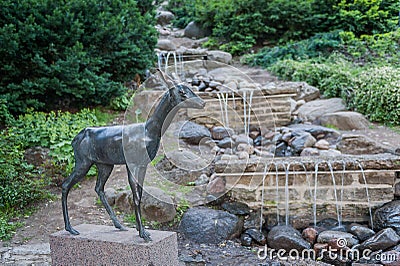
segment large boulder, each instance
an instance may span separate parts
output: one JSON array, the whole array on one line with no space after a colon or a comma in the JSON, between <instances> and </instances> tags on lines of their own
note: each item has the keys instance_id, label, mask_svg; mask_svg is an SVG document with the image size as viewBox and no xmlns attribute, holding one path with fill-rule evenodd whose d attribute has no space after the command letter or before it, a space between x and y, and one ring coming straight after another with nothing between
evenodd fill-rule
<instances>
[{"instance_id":1,"label":"large boulder","mask_svg":"<svg viewBox=\"0 0 400 266\"><path fill-rule=\"evenodd\" d=\"M209 35L211 30L205 29L200 25L197 23L193 21L192 21L185 27L184 32L184 36L189 38L193 38L197 39L205 37Z\"/></svg>"},{"instance_id":2,"label":"large boulder","mask_svg":"<svg viewBox=\"0 0 400 266\"><path fill-rule=\"evenodd\" d=\"M166 51L174 51L176 50L176 46L171 40L167 39L159 39L156 46L158 49Z\"/></svg>"},{"instance_id":3,"label":"large boulder","mask_svg":"<svg viewBox=\"0 0 400 266\"><path fill-rule=\"evenodd\" d=\"M230 53L217 50L207 51L207 59L216 61L221 62L225 64L229 64L232 60L232 56Z\"/></svg>"},{"instance_id":4,"label":"large boulder","mask_svg":"<svg viewBox=\"0 0 400 266\"><path fill-rule=\"evenodd\" d=\"M189 121L185 123L184 123L182 127L180 128L179 133L179 137L187 142L187 143L195 145L199 144L202 140L204 141L211 138L211 134L209 130L206 127L190 121Z\"/></svg>"},{"instance_id":5,"label":"large boulder","mask_svg":"<svg viewBox=\"0 0 400 266\"><path fill-rule=\"evenodd\" d=\"M376 210L373 215L374 228L377 230L381 230L386 228L390 228L394 229L400 236L400 200L395 200L385 204Z\"/></svg>"},{"instance_id":6,"label":"large boulder","mask_svg":"<svg viewBox=\"0 0 400 266\"><path fill-rule=\"evenodd\" d=\"M263 88L267 93L272 95L281 94L297 94L294 98L296 101L303 100L306 102L314 100L319 98L320 94L319 89L310 85L305 82L281 82L277 83L271 82L263 86Z\"/></svg>"},{"instance_id":7,"label":"large boulder","mask_svg":"<svg viewBox=\"0 0 400 266\"><path fill-rule=\"evenodd\" d=\"M308 102L301 106L297 110L299 118L305 121L313 122L317 119L326 114L338 112L346 110L346 106L341 98L332 98L330 99L324 99L316 100Z\"/></svg>"},{"instance_id":8,"label":"large boulder","mask_svg":"<svg viewBox=\"0 0 400 266\"><path fill-rule=\"evenodd\" d=\"M320 233L319 234L317 240L318 243L329 243L336 238L337 242L339 240L345 240L340 244L343 244L343 247L346 245L347 247L351 247L358 244L359 240L353 234L345 232L339 231L329 230L327 230Z\"/></svg>"},{"instance_id":9,"label":"large boulder","mask_svg":"<svg viewBox=\"0 0 400 266\"><path fill-rule=\"evenodd\" d=\"M157 23L158 24L162 26L164 26L170 24L171 22L175 17L175 16L172 12L168 11L159 10L156 15Z\"/></svg>"},{"instance_id":10,"label":"large boulder","mask_svg":"<svg viewBox=\"0 0 400 266\"><path fill-rule=\"evenodd\" d=\"M216 243L239 236L242 228L242 223L238 217L226 211L216 210L204 207L199 207L195 208L191 208L184 214L180 224L179 229L187 239L189 239L198 243Z\"/></svg>"},{"instance_id":11,"label":"large boulder","mask_svg":"<svg viewBox=\"0 0 400 266\"><path fill-rule=\"evenodd\" d=\"M354 112L346 111L344 112L340 112L330 113L323 115L318 119L320 124L324 126L333 126L341 130L357 130L368 129L370 125L370 124L366 118L361 114L357 112Z\"/></svg>"},{"instance_id":12,"label":"large boulder","mask_svg":"<svg viewBox=\"0 0 400 266\"><path fill-rule=\"evenodd\" d=\"M145 219L149 221L154 221L162 223L172 221L174 220L176 213L174 205L173 199L163 191L156 187L145 187L143 194L141 205L142 214Z\"/></svg>"},{"instance_id":13,"label":"large boulder","mask_svg":"<svg viewBox=\"0 0 400 266\"><path fill-rule=\"evenodd\" d=\"M358 249L363 250L368 249L372 251L383 250L387 249L388 248L393 247L399 243L400 243L400 236L391 228L387 228L378 232L377 234L361 243Z\"/></svg>"}]
</instances>

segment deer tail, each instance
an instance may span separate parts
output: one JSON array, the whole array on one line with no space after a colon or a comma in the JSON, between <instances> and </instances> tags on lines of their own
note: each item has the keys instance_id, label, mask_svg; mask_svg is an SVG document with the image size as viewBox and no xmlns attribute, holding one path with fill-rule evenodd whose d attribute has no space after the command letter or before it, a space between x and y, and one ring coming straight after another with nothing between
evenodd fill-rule
<instances>
[{"instance_id":1,"label":"deer tail","mask_svg":"<svg viewBox=\"0 0 400 266\"><path fill-rule=\"evenodd\" d=\"M76 146L80 144L83 139L85 135L86 128L82 130L73 138L72 143L71 142L73 148L75 149Z\"/></svg>"}]
</instances>

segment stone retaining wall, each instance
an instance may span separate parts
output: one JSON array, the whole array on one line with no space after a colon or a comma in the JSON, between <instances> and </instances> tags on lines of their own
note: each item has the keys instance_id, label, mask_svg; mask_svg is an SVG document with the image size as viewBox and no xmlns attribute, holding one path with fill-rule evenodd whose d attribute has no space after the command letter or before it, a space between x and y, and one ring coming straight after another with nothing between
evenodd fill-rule
<instances>
[{"instance_id":1,"label":"stone retaining wall","mask_svg":"<svg viewBox=\"0 0 400 266\"><path fill-rule=\"evenodd\" d=\"M394 185L400 172L400 158L389 154L379 155L358 156L327 159L319 158L287 158L263 159L254 157L249 160L221 160L216 163L215 170L218 176L225 178L227 186L233 198L239 201L245 202L254 208L260 208L263 197L266 213L276 215L276 207L278 206L281 215L285 215L285 193L289 194L289 203L290 215L312 218L315 184L315 166L318 161L317 188L317 218L333 217L337 215L336 202L337 198L339 208L343 210L343 220L367 220L369 216L369 205L366 193L367 188L372 209L394 199ZM271 165L270 171L264 172L265 165ZM331 162L333 172L331 172L327 162ZM284 171L290 163L290 168L288 172ZM264 177L264 186L262 185Z\"/></svg>"}]
</instances>

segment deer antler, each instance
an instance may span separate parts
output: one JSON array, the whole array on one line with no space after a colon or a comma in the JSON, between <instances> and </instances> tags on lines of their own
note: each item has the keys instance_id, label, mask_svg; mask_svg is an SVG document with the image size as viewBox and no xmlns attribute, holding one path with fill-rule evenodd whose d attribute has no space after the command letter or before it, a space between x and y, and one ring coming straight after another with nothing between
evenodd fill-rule
<instances>
[{"instance_id":1,"label":"deer antler","mask_svg":"<svg viewBox=\"0 0 400 266\"><path fill-rule=\"evenodd\" d=\"M166 84L169 88L170 88L177 85L174 80L175 79L173 79L166 74L161 70L158 68L157 67L157 71L160 72L160 73L162 79ZM172 82L172 86L168 86L171 84Z\"/></svg>"}]
</instances>

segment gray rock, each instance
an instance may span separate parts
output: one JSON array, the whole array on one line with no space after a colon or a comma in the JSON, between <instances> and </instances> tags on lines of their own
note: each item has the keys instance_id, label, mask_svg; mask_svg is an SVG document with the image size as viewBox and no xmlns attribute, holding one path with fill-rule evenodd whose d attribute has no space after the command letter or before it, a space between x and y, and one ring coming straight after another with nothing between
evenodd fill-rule
<instances>
[{"instance_id":1,"label":"gray rock","mask_svg":"<svg viewBox=\"0 0 400 266\"><path fill-rule=\"evenodd\" d=\"M293 250L297 250L301 252L302 250L306 249L310 249L311 247L310 243L303 239L299 231L290 226L274 226L268 234L267 238L268 246L276 250L283 249L287 251Z\"/></svg>"},{"instance_id":2,"label":"gray rock","mask_svg":"<svg viewBox=\"0 0 400 266\"><path fill-rule=\"evenodd\" d=\"M351 247L358 244L359 240L352 234L346 232L338 231L327 230L322 232L318 235L317 242L320 243L328 243L334 239L338 240L346 240L342 242L348 247ZM344 247L344 246L345 245L341 246Z\"/></svg>"},{"instance_id":3,"label":"gray rock","mask_svg":"<svg viewBox=\"0 0 400 266\"><path fill-rule=\"evenodd\" d=\"M250 215L245 219L244 224L244 229L246 229L255 228L259 230L261 224L264 224L265 220L263 216L262 221L261 220L261 211L259 210L251 212L250 211Z\"/></svg>"},{"instance_id":4,"label":"gray rock","mask_svg":"<svg viewBox=\"0 0 400 266\"><path fill-rule=\"evenodd\" d=\"M330 146L329 142L323 139L320 139L322 140L317 141L314 146L316 148L323 150L329 150Z\"/></svg>"},{"instance_id":5,"label":"gray rock","mask_svg":"<svg viewBox=\"0 0 400 266\"><path fill-rule=\"evenodd\" d=\"M157 23L158 24L164 26L170 24L171 22L175 17L175 16L172 12L168 11L164 11L160 10L162 11L158 11L156 15Z\"/></svg>"},{"instance_id":6,"label":"gray rock","mask_svg":"<svg viewBox=\"0 0 400 266\"><path fill-rule=\"evenodd\" d=\"M180 224L179 229L187 239L200 243L216 243L239 236L242 226L240 220L234 215L229 213L229 212L202 207L198 207L196 208L191 208L184 214Z\"/></svg>"},{"instance_id":7,"label":"gray rock","mask_svg":"<svg viewBox=\"0 0 400 266\"><path fill-rule=\"evenodd\" d=\"M311 86L304 82L282 82L276 83L272 82L266 85L262 88L269 94L275 95L278 94L296 94L295 99L297 101L302 100L308 102L319 98L320 94L319 90L315 87Z\"/></svg>"},{"instance_id":8,"label":"gray rock","mask_svg":"<svg viewBox=\"0 0 400 266\"><path fill-rule=\"evenodd\" d=\"M320 154L320 150L316 148L312 148L309 147L305 148L301 151L300 156L302 157L319 156Z\"/></svg>"},{"instance_id":9,"label":"gray rock","mask_svg":"<svg viewBox=\"0 0 400 266\"><path fill-rule=\"evenodd\" d=\"M118 194L116 190L112 188L107 188L104 190L106 199L110 205L114 205Z\"/></svg>"},{"instance_id":10,"label":"gray rock","mask_svg":"<svg viewBox=\"0 0 400 266\"><path fill-rule=\"evenodd\" d=\"M265 245L267 240L265 236L259 230L252 228L251 229L247 229L245 232L245 234L247 234L257 243L261 245Z\"/></svg>"},{"instance_id":11,"label":"gray rock","mask_svg":"<svg viewBox=\"0 0 400 266\"><path fill-rule=\"evenodd\" d=\"M127 191L122 191L118 193L115 199L115 206L123 212L126 213L132 213L133 209L133 201L132 194L131 190L125 190Z\"/></svg>"},{"instance_id":12,"label":"gray rock","mask_svg":"<svg viewBox=\"0 0 400 266\"><path fill-rule=\"evenodd\" d=\"M373 215L374 228L379 231L386 228L390 228L394 229L400 236L400 200L394 200L392 201L387 203L382 206L375 211Z\"/></svg>"},{"instance_id":13,"label":"gray rock","mask_svg":"<svg viewBox=\"0 0 400 266\"><path fill-rule=\"evenodd\" d=\"M244 232L241 236L240 241L241 239L241 244L244 246L251 246L253 238L252 240L251 236L245 233Z\"/></svg>"},{"instance_id":14,"label":"gray rock","mask_svg":"<svg viewBox=\"0 0 400 266\"><path fill-rule=\"evenodd\" d=\"M368 249L372 251L383 250L387 249L388 248L393 247L399 243L400 241L400 236L391 228L387 228L380 231L375 235L362 243L360 245L357 249L363 250Z\"/></svg>"},{"instance_id":15,"label":"gray rock","mask_svg":"<svg viewBox=\"0 0 400 266\"><path fill-rule=\"evenodd\" d=\"M197 22L192 21L185 27L184 32L184 36L189 38L193 38L197 39L205 37L209 35L211 30L205 29L200 25L199 26Z\"/></svg>"},{"instance_id":16,"label":"gray rock","mask_svg":"<svg viewBox=\"0 0 400 266\"><path fill-rule=\"evenodd\" d=\"M290 146L295 154L299 155L304 148L311 147L316 143L316 140L310 133L306 132L297 132L297 134L294 134L295 138L291 141Z\"/></svg>"},{"instance_id":17,"label":"gray rock","mask_svg":"<svg viewBox=\"0 0 400 266\"><path fill-rule=\"evenodd\" d=\"M159 39L156 46L158 49L166 51L174 51L176 50L176 46L175 45L171 40L165 39Z\"/></svg>"},{"instance_id":18,"label":"gray rock","mask_svg":"<svg viewBox=\"0 0 400 266\"><path fill-rule=\"evenodd\" d=\"M248 136L244 135L245 134L240 134L239 136L238 134L234 140L237 146L238 145L241 143L252 145L254 144L254 140Z\"/></svg>"},{"instance_id":19,"label":"gray rock","mask_svg":"<svg viewBox=\"0 0 400 266\"><path fill-rule=\"evenodd\" d=\"M338 150L346 154L358 155L367 154L376 154L388 152L385 148L383 148L380 144L368 137L363 135L349 134L344 134L341 141L337 146Z\"/></svg>"},{"instance_id":20,"label":"gray rock","mask_svg":"<svg viewBox=\"0 0 400 266\"><path fill-rule=\"evenodd\" d=\"M245 203L239 202L224 202L221 206L223 209L233 214L238 215L246 215L250 214L250 210L249 206Z\"/></svg>"},{"instance_id":21,"label":"gray rock","mask_svg":"<svg viewBox=\"0 0 400 266\"><path fill-rule=\"evenodd\" d=\"M330 150L321 150L319 151L320 155L320 156L325 157L335 157L340 156L343 154L340 151L332 149L328 149Z\"/></svg>"},{"instance_id":22,"label":"gray rock","mask_svg":"<svg viewBox=\"0 0 400 266\"><path fill-rule=\"evenodd\" d=\"M226 180L223 177L217 176L214 177L213 176L207 186L207 192L210 194L217 196L219 196L225 193Z\"/></svg>"},{"instance_id":23,"label":"gray rock","mask_svg":"<svg viewBox=\"0 0 400 266\"><path fill-rule=\"evenodd\" d=\"M217 140L221 140L227 137L231 137L234 133L234 131L233 129L221 126L216 126L212 128L211 129L211 135L213 139Z\"/></svg>"},{"instance_id":24,"label":"gray rock","mask_svg":"<svg viewBox=\"0 0 400 266\"><path fill-rule=\"evenodd\" d=\"M169 164L163 169L166 170L170 170L174 167L185 170L192 171L201 170L207 167L209 163L204 159L191 151L187 149L183 149L185 150L175 150L168 152L165 153L166 158L169 162Z\"/></svg>"},{"instance_id":25,"label":"gray rock","mask_svg":"<svg viewBox=\"0 0 400 266\"><path fill-rule=\"evenodd\" d=\"M236 151L239 152L246 152L248 154L253 154L254 152L254 146L246 143L239 143L236 148Z\"/></svg>"},{"instance_id":26,"label":"gray rock","mask_svg":"<svg viewBox=\"0 0 400 266\"><path fill-rule=\"evenodd\" d=\"M229 64L232 60L232 56L230 53L217 50L207 51L207 59L217 61L225 64Z\"/></svg>"},{"instance_id":27,"label":"gray rock","mask_svg":"<svg viewBox=\"0 0 400 266\"><path fill-rule=\"evenodd\" d=\"M186 122L186 124L185 122L179 132L179 137L187 142L187 143L196 145L200 143L202 140L211 138L211 134L209 130L204 126L195 123L190 121Z\"/></svg>"},{"instance_id":28,"label":"gray rock","mask_svg":"<svg viewBox=\"0 0 400 266\"><path fill-rule=\"evenodd\" d=\"M286 152L288 147L286 143L284 142L279 143L276 147L275 152L275 156L280 157L284 157L286 156Z\"/></svg>"},{"instance_id":29,"label":"gray rock","mask_svg":"<svg viewBox=\"0 0 400 266\"><path fill-rule=\"evenodd\" d=\"M221 140L217 143L218 147L223 148L234 148L232 147L236 144L235 143L230 137L225 137L225 138Z\"/></svg>"},{"instance_id":30,"label":"gray rock","mask_svg":"<svg viewBox=\"0 0 400 266\"><path fill-rule=\"evenodd\" d=\"M330 98L332 99L328 99L316 100L308 102L303 105L297 110L298 114L298 117L306 121L312 122L324 115L330 113L338 112L342 111L346 111L346 107L342 99L340 98Z\"/></svg>"},{"instance_id":31,"label":"gray rock","mask_svg":"<svg viewBox=\"0 0 400 266\"><path fill-rule=\"evenodd\" d=\"M204 185L208 183L209 181L209 177L205 174L201 174L199 178L195 180L195 185L198 186Z\"/></svg>"},{"instance_id":32,"label":"gray rock","mask_svg":"<svg viewBox=\"0 0 400 266\"><path fill-rule=\"evenodd\" d=\"M151 221L156 221L162 223L172 221L175 219L176 212L172 198L159 188L153 187L145 187L143 194L142 200L141 207L142 214L145 219Z\"/></svg>"},{"instance_id":33,"label":"gray rock","mask_svg":"<svg viewBox=\"0 0 400 266\"><path fill-rule=\"evenodd\" d=\"M345 111L347 112L338 112L325 114L320 117L318 121L321 125L326 126L333 126L341 130L359 130L368 129L370 125L368 121L362 114L355 112Z\"/></svg>"},{"instance_id":34,"label":"gray rock","mask_svg":"<svg viewBox=\"0 0 400 266\"><path fill-rule=\"evenodd\" d=\"M369 238L376 234L375 233L372 229L371 229L365 226L355 224L350 227L349 232L356 236L360 241L364 241Z\"/></svg>"},{"instance_id":35,"label":"gray rock","mask_svg":"<svg viewBox=\"0 0 400 266\"><path fill-rule=\"evenodd\" d=\"M248 153L245 151L241 151L240 153L239 151L237 155L240 160L248 160L250 157L249 153Z\"/></svg>"}]
</instances>

